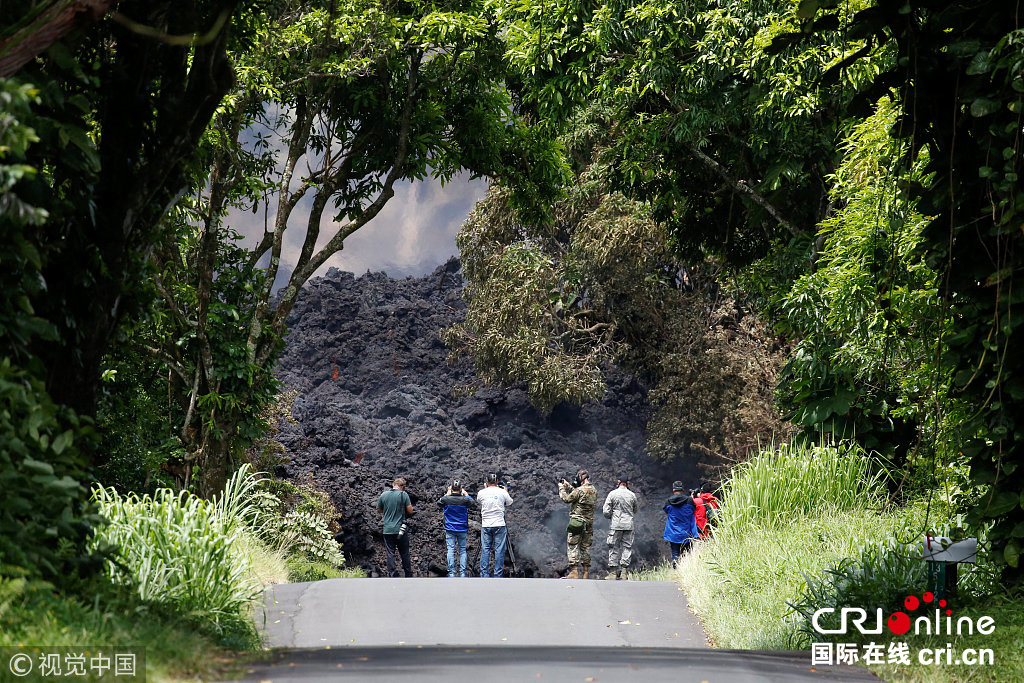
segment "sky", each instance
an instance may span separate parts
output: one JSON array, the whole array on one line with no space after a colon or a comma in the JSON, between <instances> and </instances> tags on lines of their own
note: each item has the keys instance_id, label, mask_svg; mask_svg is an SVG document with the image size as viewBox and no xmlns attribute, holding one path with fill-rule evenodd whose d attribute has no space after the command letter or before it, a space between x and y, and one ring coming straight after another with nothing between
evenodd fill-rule
<instances>
[{"instance_id":1,"label":"sky","mask_svg":"<svg viewBox=\"0 0 1024 683\"><path fill-rule=\"evenodd\" d=\"M385 271L391 278L426 275L457 253L455 238L470 211L486 192L487 182L483 179L470 180L469 175L464 173L445 185L433 180L395 183L395 193L378 216L347 239L343 250L331 257L315 275L323 275L331 266L360 275L368 271ZM276 287L283 286L294 265L305 236L304 228L309 212L310 199L306 199L294 209L282 252L282 263ZM262 236L264 229L264 213L261 209L258 213L233 211L226 222L244 237L246 246L254 246ZM334 234L333 213L329 210L323 213L320 242L324 243Z\"/></svg>"}]
</instances>

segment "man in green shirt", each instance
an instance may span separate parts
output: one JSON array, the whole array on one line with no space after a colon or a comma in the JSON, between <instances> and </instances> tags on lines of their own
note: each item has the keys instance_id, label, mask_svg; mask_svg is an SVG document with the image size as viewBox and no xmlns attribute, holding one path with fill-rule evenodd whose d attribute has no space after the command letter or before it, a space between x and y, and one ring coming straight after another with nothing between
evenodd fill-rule
<instances>
[{"instance_id":1,"label":"man in green shirt","mask_svg":"<svg viewBox=\"0 0 1024 683\"><path fill-rule=\"evenodd\" d=\"M400 555L405 577L412 577L408 528L405 522L406 518L414 513L410 496L405 492L406 480L400 476L394 480L392 489L382 492L376 502L376 509L382 516L383 534L386 557L386 568L388 577L397 577L396 553Z\"/></svg>"}]
</instances>

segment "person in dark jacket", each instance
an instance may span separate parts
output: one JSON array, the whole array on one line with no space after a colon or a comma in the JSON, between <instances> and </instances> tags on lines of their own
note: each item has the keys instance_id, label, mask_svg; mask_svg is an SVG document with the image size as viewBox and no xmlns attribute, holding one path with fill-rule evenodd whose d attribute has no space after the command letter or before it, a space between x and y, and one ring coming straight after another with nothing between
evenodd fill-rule
<instances>
[{"instance_id":1,"label":"person in dark jacket","mask_svg":"<svg viewBox=\"0 0 1024 683\"><path fill-rule=\"evenodd\" d=\"M438 504L443 506L445 531L447 551L447 559L448 577L456 577L455 549L458 548L458 577L466 577L467 557L466 543L468 527L468 514L471 507L477 507L476 501L463 491L460 480L455 479L449 485L445 495L438 500Z\"/></svg>"},{"instance_id":2,"label":"person in dark jacket","mask_svg":"<svg viewBox=\"0 0 1024 683\"><path fill-rule=\"evenodd\" d=\"M695 519L695 506L694 499L685 492L682 482L677 481L672 484L673 491L663 508L667 516L664 534L664 538L670 545L673 566L676 566L681 554L690 548L693 541L699 538L699 532Z\"/></svg>"}]
</instances>

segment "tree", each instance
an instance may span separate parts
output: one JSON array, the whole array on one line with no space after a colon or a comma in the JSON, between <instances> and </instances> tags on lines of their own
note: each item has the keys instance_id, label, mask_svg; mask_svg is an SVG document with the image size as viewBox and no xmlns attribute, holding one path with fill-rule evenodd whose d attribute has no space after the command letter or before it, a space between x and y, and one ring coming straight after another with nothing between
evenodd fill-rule
<instances>
[{"instance_id":1,"label":"tree","mask_svg":"<svg viewBox=\"0 0 1024 683\"><path fill-rule=\"evenodd\" d=\"M125 319L139 315L146 302L145 263L152 249L166 237L159 222L188 185L188 168L197 158L198 140L233 77L225 49L235 2L120 2L121 23L94 21L81 30L61 34L67 26L48 11L79 7L79 3L25 2L6 3L0 26L0 52L8 57L22 49L21 56L2 67L11 80L0 79L0 166L0 233L4 256L0 270L5 295L0 317L3 423L0 427L0 477L6 498L0 528L0 571L66 579L90 561L84 550L95 518L86 485L105 458L91 427L101 380L100 362Z\"/></svg>"},{"instance_id":2,"label":"tree","mask_svg":"<svg viewBox=\"0 0 1024 683\"><path fill-rule=\"evenodd\" d=\"M793 421L815 438L857 439L866 449L885 454L896 468L904 468L910 451L924 442L925 448L916 450L919 463L937 448L948 456L951 450L935 438L945 418L949 377L935 366L938 341L948 329L948 321L938 293L938 276L926 263L920 249L927 218L919 213L908 189L922 184L927 153L909 159L905 142L889 135L899 110L887 97L879 103L876 113L857 125L843 145L844 160L830 181L832 200L840 209L821 225L827 239L815 271L799 277L782 297L783 329L796 343L779 388L781 401L791 412Z\"/></svg>"},{"instance_id":3,"label":"tree","mask_svg":"<svg viewBox=\"0 0 1024 683\"><path fill-rule=\"evenodd\" d=\"M493 3L482 0L450 6L424 3L394 5L373 0L354 0L338 3L291 3L280 17L256 27L253 44L235 54L240 79L207 138L209 161L205 189L177 219L180 243L158 252L156 285L163 301L155 334L140 330L138 339L169 367L173 418L186 452L186 465L199 467L198 488L204 497L218 493L230 468L232 451L252 440L261 408L274 396L273 368L289 314L303 284L343 245L346 238L371 222L394 193L394 184L401 179L450 178L461 169L506 180L517 188L518 207L536 217L562 175L561 158L548 138L517 119L503 82L508 70ZM264 207L269 225L258 246L244 252L231 243L228 210ZM305 230L302 247L283 288L275 296L274 285L285 272L282 260L286 231ZM303 200L311 207L302 225L297 225ZM329 208L334 215L331 224L323 220Z\"/></svg>"},{"instance_id":4,"label":"tree","mask_svg":"<svg viewBox=\"0 0 1024 683\"><path fill-rule=\"evenodd\" d=\"M604 365L614 361L624 365L648 381L653 414L648 426L648 452L665 460L696 453L741 458L748 448L786 431L772 405L772 394L782 355L765 325L722 291L711 262L682 264L673 253L664 226L653 220L648 206L610 190L613 131L610 109L593 103L577 116L563 139L567 156L576 162L576 178L553 208L553 224L532 222L509 205L507 189L494 185L463 227L458 240L465 278L466 320L442 332L455 354L471 353L483 381L525 385L531 403L548 413L564 402L579 404L601 398L605 392Z\"/></svg>"},{"instance_id":5,"label":"tree","mask_svg":"<svg viewBox=\"0 0 1024 683\"><path fill-rule=\"evenodd\" d=\"M32 349L47 366L47 389L56 401L85 416L94 415L101 360L124 314L137 315L145 298L138 284L144 281L145 261L153 247L164 238L159 222L188 186L187 166L195 160L199 138L233 77L226 53L227 31L222 30L204 44L170 44L113 23L96 23L70 47L59 41L51 46L45 58L26 65L18 74L19 80L35 83L40 90L40 104L35 108L33 126L42 141L30 149L28 162L45 173L23 191L48 212L47 230L37 237L53 246L41 270L48 290L34 303L41 316L57 324L59 340L39 343ZM167 3L122 3L120 11L134 14L136 21L170 35L190 35L215 24L225 12L229 17L236 4L211 2Z\"/></svg>"},{"instance_id":6,"label":"tree","mask_svg":"<svg viewBox=\"0 0 1024 683\"><path fill-rule=\"evenodd\" d=\"M849 107L857 88L891 58L883 51L842 70L834 71L863 45L842 35L812 33L804 42L777 47L774 38L794 25L801 10L784 4L727 0L700 0L682 4L648 0L615 0L595 5L566 0L524 2L511 5L503 17L509 24L525 102L543 117L564 122L581 100L600 101L615 109L613 188L651 205L653 218L666 226L679 254L698 259L712 252L737 265L745 265L795 238L807 249L818 223L831 213L826 180L839 160L835 147L851 115ZM834 87L812 87L825 74L842 75Z\"/></svg>"},{"instance_id":7,"label":"tree","mask_svg":"<svg viewBox=\"0 0 1024 683\"><path fill-rule=\"evenodd\" d=\"M968 520L987 536L997 557L1004 561L1004 579L1019 584L1024 578L1024 505L1019 493L1024 486L1024 460L1022 359L1013 347L1022 321L1012 308L1022 300L1013 283L1024 262L1024 237L1019 227L1024 198L1019 180L1021 132L1020 115L1024 108L1024 52L1020 48L1021 7L999 2L966 3L932 0L906 3L893 0L878 0L852 17L845 31L865 43L853 60L881 49L895 53L897 58L864 85L857 99L872 103L895 88L901 92L901 111L892 131L907 141L909 156L927 148L928 159L921 173L929 181L913 189L920 211L931 218L923 232L921 249L939 276L939 292L953 328L941 337L941 370L952 377L951 395L966 406L958 434L958 446L970 460L971 480L986 493L974 502ZM802 27L802 36L825 24L835 3L822 3L808 12ZM802 39L796 34L784 37L786 43Z\"/></svg>"}]
</instances>

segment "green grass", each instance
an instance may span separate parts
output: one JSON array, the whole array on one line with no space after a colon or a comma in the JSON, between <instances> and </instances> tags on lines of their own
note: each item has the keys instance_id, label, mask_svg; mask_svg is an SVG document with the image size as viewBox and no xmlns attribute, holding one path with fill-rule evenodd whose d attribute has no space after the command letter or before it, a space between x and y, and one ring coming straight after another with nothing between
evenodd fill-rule
<instances>
[{"instance_id":1,"label":"green grass","mask_svg":"<svg viewBox=\"0 0 1024 683\"><path fill-rule=\"evenodd\" d=\"M713 538L702 542L682 559L676 575L715 647L749 649L790 649L807 647L808 637L799 630L803 620L787 603L796 603L808 588L805 575L817 579L841 559L854 559L821 599L840 600L851 591L884 592L878 581L887 582L877 551L864 552L871 544L909 544L917 542L926 526L925 506L916 503L902 508L880 509L879 482L868 474L870 463L855 451L798 448L763 454L737 469L725 488L722 521ZM887 680L910 683L938 681L1024 681L1024 602L1019 597L973 598L966 594L955 610L958 616L993 616L997 622L995 634L938 639L903 637L910 645L913 658L921 647L942 647L952 641L954 650L990 648L995 652L995 666L873 666L874 672ZM968 570L961 583L977 590L989 567ZM872 561L872 570L859 570L856 561ZM932 509L927 526L936 527L938 511Z\"/></svg>"},{"instance_id":2,"label":"green grass","mask_svg":"<svg viewBox=\"0 0 1024 683\"><path fill-rule=\"evenodd\" d=\"M893 533L919 524L919 513L909 510L882 514L870 510L828 511L818 516L799 516L779 528L748 526L746 533L736 533L702 542L680 562L679 577L694 612L700 617L711 640L717 647L749 649L787 649L800 646L797 617L786 603L799 595L805 583L804 573L812 575L822 572L831 562L856 555L862 543L890 539Z\"/></svg>"},{"instance_id":3,"label":"green grass","mask_svg":"<svg viewBox=\"0 0 1024 683\"><path fill-rule=\"evenodd\" d=\"M110 523L97 531L96 546L107 544L117 548L117 555L106 563L108 574L114 583L131 587L143 601L161 604L218 630L223 622L234 622L248 613L261 588L251 577L251 561L235 547L245 528L234 524L219 508L186 492L176 493L168 489L160 489L151 496L120 495L113 489L97 488L94 493L102 514Z\"/></svg>"},{"instance_id":4,"label":"green grass","mask_svg":"<svg viewBox=\"0 0 1024 683\"><path fill-rule=\"evenodd\" d=\"M145 648L147 681L161 681L186 678L205 680L213 678L226 653L209 636L197 630L194 624L165 611L143 603L131 592L102 580L93 582L79 591L92 597L89 601L55 593L51 587L41 582L33 583L18 579L0 579L0 646L74 646L95 645ZM239 643L247 642L248 632L241 632Z\"/></svg>"},{"instance_id":5,"label":"green grass","mask_svg":"<svg viewBox=\"0 0 1024 683\"><path fill-rule=\"evenodd\" d=\"M885 680L900 683L937 683L998 682L1024 681L1024 599L1004 595L970 604L954 612L957 617L970 616L975 620L983 616L991 616L995 621L995 631L990 635L977 634L935 638L921 637L908 640L913 651L923 647L943 649L949 641L957 653L967 648L979 649L986 648L993 650L994 662L991 666L942 665L938 666L926 666L918 664L909 667L883 666L871 667L874 672Z\"/></svg>"},{"instance_id":6,"label":"green grass","mask_svg":"<svg viewBox=\"0 0 1024 683\"><path fill-rule=\"evenodd\" d=\"M881 474L871 474L873 463L859 448L847 446L784 446L766 451L737 466L723 488L723 498L729 502L721 511L717 529L719 533L744 533L747 526L776 528L787 524L795 517L825 510L856 510L879 505Z\"/></svg>"}]
</instances>

